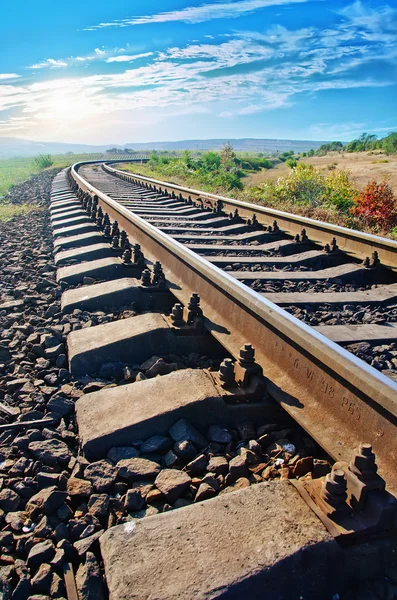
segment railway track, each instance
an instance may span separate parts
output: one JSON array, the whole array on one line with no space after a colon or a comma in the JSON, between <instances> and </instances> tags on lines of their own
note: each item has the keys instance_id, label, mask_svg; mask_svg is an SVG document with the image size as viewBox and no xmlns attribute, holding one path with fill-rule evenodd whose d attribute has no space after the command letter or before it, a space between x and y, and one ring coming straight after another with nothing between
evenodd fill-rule
<instances>
[{"instance_id":1,"label":"railway track","mask_svg":"<svg viewBox=\"0 0 397 600\"><path fill-rule=\"evenodd\" d=\"M309 585L296 574L293 585L308 597L316 597L330 576L324 563L341 567L341 583L355 579L343 565L346 557L329 539L359 543L375 535L381 539L392 532L395 521L397 384L393 381L395 341L396 246L395 242L129 174L100 163L80 163L54 181L51 212L63 314L100 314L102 324L69 332L67 343L70 376L110 378L122 367L123 385L95 389L76 401L76 415L82 451L101 478L112 477L110 453L117 454L116 466L130 482L155 479L155 493L176 507L189 486L195 502L212 497L199 513L197 505L140 522L126 518L123 512L110 523L124 523L100 537L110 598L147 597L202 597L225 586L236 594L245 579L252 598L260 593L254 572L273 572L266 581L275 587L274 597L289 597L285 582L274 583L279 558L299 571L302 548L313 547L312 570L325 576ZM179 454L173 459L137 450L154 436L168 436L177 443L191 443L197 454L176 476ZM270 468L285 469L273 477L294 481L246 488L225 503L218 490L267 480ZM293 423L298 423L321 448L315 457L290 441L300 439ZM206 469L218 482L195 476L196 462L202 457L215 463ZM373 346L370 366L344 348ZM178 356L204 357L191 368L178 370ZM180 561L181 577L174 583L168 561ZM190 532L182 532L185 551L182 558L176 547L187 518ZM336 463L326 478L319 465L327 465L323 451ZM256 548L275 543L276 547L264 558ZM136 366L144 363L152 375L137 377ZM267 426L287 413L291 419L282 426ZM270 516L273 527L264 535L261 523ZM225 434L238 430L238 446L227 446L234 441ZM225 437L210 437L220 423ZM129 311L131 318L113 319L121 311ZM230 562L230 548L239 558ZM216 544L208 528L216 530ZM211 567L213 581L205 574ZM155 560L146 560L155 551Z\"/></svg>"}]
</instances>

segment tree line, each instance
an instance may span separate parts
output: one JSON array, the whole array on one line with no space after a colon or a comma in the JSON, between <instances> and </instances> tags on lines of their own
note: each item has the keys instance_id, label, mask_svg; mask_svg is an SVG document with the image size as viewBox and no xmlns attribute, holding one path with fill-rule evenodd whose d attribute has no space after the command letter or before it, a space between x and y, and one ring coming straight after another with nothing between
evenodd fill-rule
<instances>
[{"instance_id":1,"label":"tree line","mask_svg":"<svg viewBox=\"0 0 397 600\"><path fill-rule=\"evenodd\" d=\"M332 151L343 151L347 153L380 150L387 154L397 154L397 132L393 132L383 138L379 138L373 134L363 133L360 137L345 144L339 141L334 141L326 144L322 144L317 150L310 149L307 153L301 153L302 156L322 156Z\"/></svg>"}]
</instances>

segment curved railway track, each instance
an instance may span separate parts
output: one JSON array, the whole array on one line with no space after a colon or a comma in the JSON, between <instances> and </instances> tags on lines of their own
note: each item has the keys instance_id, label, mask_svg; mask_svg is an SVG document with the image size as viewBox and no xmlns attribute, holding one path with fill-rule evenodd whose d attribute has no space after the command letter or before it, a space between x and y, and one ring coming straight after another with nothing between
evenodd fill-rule
<instances>
[{"instance_id":1,"label":"curved railway track","mask_svg":"<svg viewBox=\"0 0 397 600\"><path fill-rule=\"evenodd\" d=\"M381 263L390 266L388 272L381 267L368 269L336 252L336 258L320 250L309 251L315 260L346 263L314 273L315 280L329 281L332 276L328 269L334 269L334 278L341 279L341 270L352 282L357 274L363 283L368 276L371 282L395 281L391 268L396 266L397 244L391 241L290 215L279 216L276 212L230 200L221 199L226 215L230 207L237 207L242 219L256 215L259 223L264 213L272 223L272 232L254 228L243 221L235 224L227 215L212 219L214 215L190 205L195 201L205 205L217 198L206 195L195 199L189 191L112 170L83 165L73 169L73 176L83 189L97 195L105 211L142 246L145 255L151 262L160 261L169 287L178 300L186 306L193 291L199 293L207 329L237 359L241 345L249 341L255 348L257 361L277 389L273 391L284 408L336 459L345 459L363 438L374 445L379 464L389 483L394 488L396 451L395 441L396 397L397 385L382 374L328 340L318 331L308 327L271 302L268 298L242 283L258 279L258 272L241 271L225 272L192 250L199 240L219 241L222 248L225 237L231 243L242 240L280 248L284 237L289 247L299 246L300 242L291 240L298 226L301 234L304 223L307 237L318 244L338 235L336 244L353 258L365 259L376 249ZM173 223L157 227L160 216L181 212L187 216L183 227L175 229ZM259 272L264 277L283 281L286 272ZM211 227L188 227L186 220L201 224L212 220ZM294 271L303 279L312 276L313 271ZM339 300L338 295L348 293L350 303L353 292L338 292L331 295L334 302ZM187 199L176 201L172 196L178 194ZM359 305L363 303L362 294L357 292ZM189 247L182 246L181 240L187 240ZM273 223L278 216L276 233ZM281 233L287 229L289 239ZM270 258L269 264L274 264L274 258Z\"/></svg>"},{"instance_id":2,"label":"curved railway track","mask_svg":"<svg viewBox=\"0 0 397 600\"><path fill-rule=\"evenodd\" d=\"M373 533L388 529L394 517L394 498L384 492L384 481L390 493L397 494L396 458L397 384L393 380L397 350L395 328L397 285L397 244L392 241L230 199L207 194L128 173L99 162L75 164L66 177L77 198L72 199L64 175L58 181L51 208L59 283L63 287L62 310L104 310L136 303L147 315L142 315L143 331L129 330L128 318L112 329L104 325L68 334L69 367L72 374L94 373L113 356L132 365L146 344L153 350L160 328L166 343L185 349L190 346L199 353L212 344L219 356L226 356L218 373L208 375L223 408L218 405L202 380L192 380L181 388L186 395L204 385L206 402L194 414L197 421L207 426L218 413L234 419L240 410L265 415L271 397L337 462L329 494L324 492L324 483L295 483L300 494L335 537ZM113 445L126 445L129 440L168 428L153 408L140 407L139 424L136 420L138 398L121 387L120 392L90 394L77 402L77 420L83 450L90 460L101 459ZM116 558L113 535L106 536L102 546L111 598L122 598L119 575L112 575L109 566ZM345 348L356 349L375 345L370 365ZM171 414L169 393L165 391L158 408ZM150 315L160 309L162 326ZM347 494L348 518L341 508ZM330 498L336 489L337 504Z\"/></svg>"}]
</instances>

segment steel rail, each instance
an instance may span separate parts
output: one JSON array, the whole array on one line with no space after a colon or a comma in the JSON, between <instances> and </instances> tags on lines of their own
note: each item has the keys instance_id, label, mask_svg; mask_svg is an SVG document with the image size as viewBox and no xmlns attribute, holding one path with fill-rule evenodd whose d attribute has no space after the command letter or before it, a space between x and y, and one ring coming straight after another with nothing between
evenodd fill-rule
<instances>
[{"instance_id":1,"label":"steel rail","mask_svg":"<svg viewBox=\"0 0 397 600\"><path fill-rule=\"evenodd\" d=\"M350 460L354 448L362 441L371 443L376 454L380 473L386 480L390 491L397 494L397 440L396 435L397 413L397 384L277 306L136 215L85 180L78 172L80 166L99 162L75 163L71 172L74 179L83 190L98 197L102 209L142 246L146 259L161 261L169 288L179 301L186 305L192 292L200 294L207 329L234 357L238 357L240 347L247 342L252 343L256 350L256 358L269 380L268 388L270 393L297 422L336 460Z\"/></svg>"},{"instance_id":2,"label":"steel rail","mask_svg":"<svg viewBox=\"0 0 397 600\"><path fill-rule=\"evenodd\" d=\"M336 237L339 248L349 255L363 260L377 250L381 263L387 267L397 271L397 242L392 240L301 216L296 215L250 203L189 188L116 169L104 164L104 169L109 173L133 182L152 186L156 188L179 194L185 197L190 197L194 201L202 201L204 206L214 207L218 201L222 202L225 213L233 212L238 209L240 216L252 219L254 212L260 224L271 225L276 219L280 229L294 237L305 229L310 240L315 243L323 245L330 243L332 238Z\"/></svg>"}]
</instances>

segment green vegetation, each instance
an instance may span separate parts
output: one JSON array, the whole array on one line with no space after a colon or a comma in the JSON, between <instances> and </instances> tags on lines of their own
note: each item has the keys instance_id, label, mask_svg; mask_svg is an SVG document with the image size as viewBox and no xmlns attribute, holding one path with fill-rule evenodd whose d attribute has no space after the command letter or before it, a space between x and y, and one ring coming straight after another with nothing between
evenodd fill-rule
<instances>
[{"instance_id":1,"label":"green vegetation","mask_svg":"<svg viewBox=\"0 0 397 600\"><path fill-rule=\"evenodd\" d=\"M32 158L14 158L0 160L0 198L6 194L8 189L15 184L23 182L33 175L41 171L43 167ZM50 157L52 162L51 168L63 168L81 160L94 160L101 157L101 154L78 154L69 153Z\"/></svg>"},{"instance_id":2,"label":"green vegetation","mask_svg":"<svg viewBox=\"0 0 397 600\"><path fill-rule=\"evenodd\" d=\"M311 151L308 152L313 152L313 154L308 154L308 156L312 156L315 155L319 156L323 156L329 152L334 151L342 151L344 147L342 143L338 141L333 141L335 142L329 142L331 143L321 145L315 152L311 150Z\"/></svg>"},{"instance_id":3,"label":"green vegetation","mask_svg":"<svg viewBox=\"0 0 397 600\"><path fill-rule=\"evenodd\" d=\"M4 203L0 202L0 221L6 222L14 217L22 215L27 213L33 210L37 210L38 208L35 204L24 204L20 205Z\"/></svg>"},{"instance_id":4,"label":"green vegetation","mask_svg":"<svg viewBox=\"0 0 397 600\"><path fill-rule=\"evenodd\" d=\"M243 189L242 178L249 173L273 167L277 160L271 160L262 156L247 154L237 155L230 144L226 144L219 153L213 151L196 153L195 155L187 150L179 157L170 157L167 153L152 152L148 165L134 165L129 166L123 165L124 170L137 171L143 174L176 183L193 187L199 187L204 190L222 193Z\"/></svg>"},{"instance_id":5,"label":"green vegetation","mask_svg":"<svg viewBox=\"0 0 397 600\"><path fill-rule=\"evenodd\" d=\"M332 151L353 153L352 152L374 151L378 150L388 154L397 154L397 132L393 132L384 138L378 139L376 135L364 133L358 138L344 145L341 141L336 141L326 144L321 145L317 150L311 150L307 153L301 153L301 156L323 156Z\"/></svg>"},{"instance_id":6,"label":"green vegetation","mask_svg":"<svg viewBox=\"0 0 397 600\"><path fill-rule=\"evenodd\" d=\"M291 168L294 168L298 165L297 160L291 157L292 158L288 158L285 162L286 165Z\"/></svg>"},{"instance_id":7,"label":"green vegetation","mask_svg":"<svg viewBox=\"0 0 397 600\"><path fill-rule=\"evenodd\" d=\"M278 209L345 226L390 236L397 235L397 200L386 182L379 184L372 182L364 191L360 190L348 170L338 169L336 162L330 164L325 172L311 165L299 161L292 151L286 152L272 159L257 155L237 155L230 145L226 145L221 152L206 152L194 157L186 150L181 157L173 158L162 153L153 152L147 165L133 164L121 166L126 170L179 184L241 199ZM276 182L268 180L258 185L244 187L243 177L248 173L272 167L281 160L291 169L286 175L279 177ZM336 142L328 145L334 149L340 145ZM315 151L308 151L307 156L313 156Z\"/></svg>"},{"instance_id":8,"label":"green vegetation","mask_svg":"<svg viewBox=\"0 0 397 600\"><path fill-rule=\"evenodd\" d=\"M51 167L53 165L53 161L50 154L41 154L36 157L35 157L33 161L35 166L36 166L41 170Z\"/></svg>"},{"instance_id":9,"label":"green vegetation","mask_svg":"<svg viewBox=\"0 0 397 600\"><path fill-rule=\"evenodd\" d=\"M264 205L318 219L361 230L366 230L374 233L393 236L397 225L397 200L389 184L385 181L378 184L375 180L368 183L363 191L359 189L355 181L351 179L349 171L335 168L331 169L328 174L316 169L310 164L298 163L287 176L280 177L276 183L268 182L260 186L247 190L247 200L255 201Z\"/></svg>"},{"instance_id":10,"label":"green vegetation","mask_svg":"<svg viewBox=\"0 0 397 600\"><path fill-rule=\"evenodd\" d=\"M257 199L278 207L284 202L305 208L311 209L319 207L335 209L347 215L358 194L356 186L349 178L349 171L333 169L329 174L325 175L310 164L298 163L287 176L280 177L276 183L268 182L253 190Z\"/></svg>"},{"instance_id":11,"label":"green vegetation","mask_svg":"<svg viewBox=\"0 0 397 600\"><path fill-rule=\"evenodd\" d=\"M114 148L107 149L106 152L108 154L132 154L132 155L136 153L137 152L132 149L124 148L124 149L113 147Z\"/></svg>"}]
</instances>

